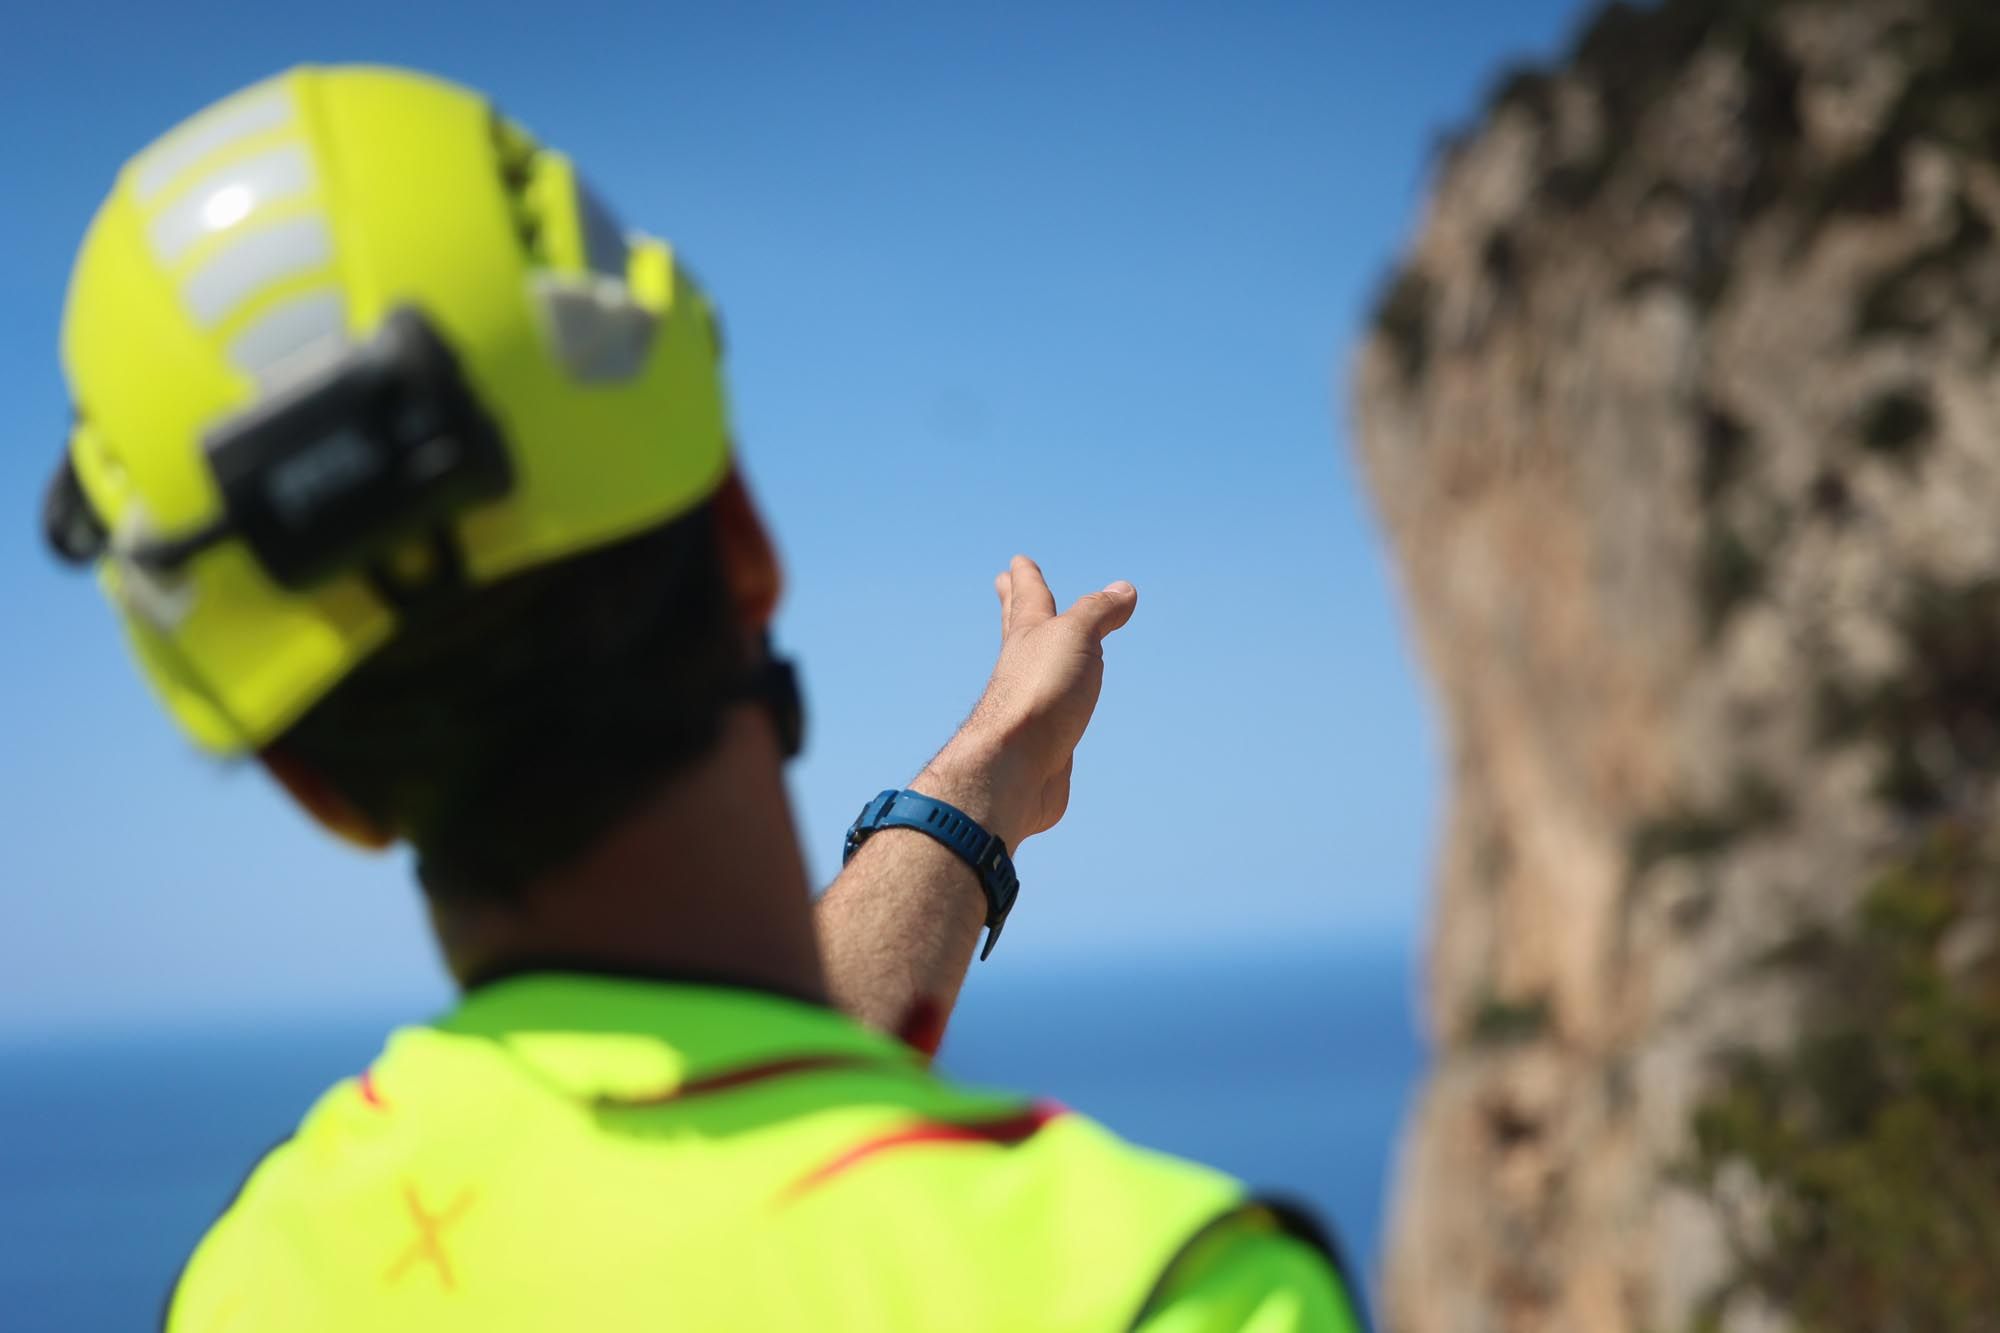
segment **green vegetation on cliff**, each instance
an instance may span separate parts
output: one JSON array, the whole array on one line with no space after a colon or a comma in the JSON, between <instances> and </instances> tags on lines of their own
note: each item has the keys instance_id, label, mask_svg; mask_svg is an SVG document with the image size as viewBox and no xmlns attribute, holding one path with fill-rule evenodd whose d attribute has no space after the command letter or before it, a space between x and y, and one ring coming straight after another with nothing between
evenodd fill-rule
<instances>
[{"instance_id":1,"label":"green vegetation on cliff","mask_svg":"<svg viewBox=\"0 0 2000 1333\"><path fill-rule=\"evenodd\" d=\"M1809 966L1824 979L1819 1010L1806 1016L1805 1034L1791 1050L1735 1057L1726 1089L1701 1106L1694 1119L1696 1150L1686 1178L1716 1200L1727 1217L1736 1270L1696 1327L1714 1329L1731 1300L1748 1293L1780 1309L1811 1333L1892 1333L1896 1330L1979 1330L2000 1327L2000 979L1991 963L2000 937L2000 895L1993 864L1964 825L1940 825L1907 864L1881 877L1848 929L1805 936L1768 962L1772 966Z\"/></svg>"}]
</instances>

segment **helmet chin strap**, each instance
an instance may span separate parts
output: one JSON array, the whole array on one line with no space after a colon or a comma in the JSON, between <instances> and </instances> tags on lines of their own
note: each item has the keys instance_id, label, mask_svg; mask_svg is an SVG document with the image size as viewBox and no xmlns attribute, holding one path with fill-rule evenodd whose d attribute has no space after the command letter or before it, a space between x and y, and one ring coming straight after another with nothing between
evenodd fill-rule
<instances>
[{"instance_id":1,"label":"helmet chin strap","mask_svg":"<svg viewBox=\"0 0 2000 1333\"><path fill-rule=\"evenodd\" d=\"M805 722L802 696L796 668L790 659L776 655L770 633L766 631L763 637L761 660L751 666L743 678L739 697L761 702L768 711L777 733L782 758L786 761L796 757L803 748Z\"/></svg>"}]
</instances>

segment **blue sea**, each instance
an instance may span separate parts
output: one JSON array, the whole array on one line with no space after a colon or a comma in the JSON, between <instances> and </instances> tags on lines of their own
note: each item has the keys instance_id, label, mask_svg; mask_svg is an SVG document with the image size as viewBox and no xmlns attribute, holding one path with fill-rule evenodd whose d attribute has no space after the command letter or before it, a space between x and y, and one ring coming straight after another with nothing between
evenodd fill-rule
<instances>
[{"instance_id":1,"label":"blue sea","mask_svg":"<svg viewBox=\"0 0 2000 1333\"><path fill-rule=\"evenodd\" d=\"M1063 969L992 964L976 968L939 1061L945 1071L964 1080L1046 1094L1109 1124L1129 1139L1220 1165L1258 1187L1307 1201L1336 1225L1349 1252L1375 1270L1384 1196L1400 1120L1424 1058L1414 1027L1410 960L1399 950L1298 950L1293 952ZM358 1018L272 1028L127 1035L0 1047L0 1324L9 1330L123 1330L153 1327L178 1264L259 1154L283 1137L323 1086L368 1064L392 1018Z\"/></svg>"}]
</instances>

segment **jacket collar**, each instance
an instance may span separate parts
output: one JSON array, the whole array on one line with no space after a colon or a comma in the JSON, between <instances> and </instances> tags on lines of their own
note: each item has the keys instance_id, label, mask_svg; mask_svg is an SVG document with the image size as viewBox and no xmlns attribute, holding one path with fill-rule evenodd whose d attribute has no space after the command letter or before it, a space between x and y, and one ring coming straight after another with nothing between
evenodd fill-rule
<instances>
[{"instance_id":1,"label":"jacket collar","mask_svg":"<svg viewBox=\"0 0 2000 1333\"><path fill-rule=\"evenodd\" d=\"M458 1007L431 1026L442 1033L493 1040L541 1079L572 1095L598 1099L665 1098L692 1084L725 1078L736 1071L801 1060L922 1068L921 1057L899 1041L866 1028L830 1008L764 988L720 980L535 963L475 981Z\"/></svg>"}]
</instances>

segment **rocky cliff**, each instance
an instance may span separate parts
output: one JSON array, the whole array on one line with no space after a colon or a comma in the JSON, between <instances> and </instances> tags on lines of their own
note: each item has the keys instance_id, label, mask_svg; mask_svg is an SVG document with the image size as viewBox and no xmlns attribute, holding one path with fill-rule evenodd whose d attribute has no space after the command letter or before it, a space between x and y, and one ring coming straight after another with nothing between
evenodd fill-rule
<instances>
[{"instance_id":1,"label":"rocky cliff","mask_svg":"<svg viewBox=\"0 0 2000 1333\"><path fill-rule=\"evenodd\" d=\"M1993 1328L2000 1311L2000 1023L1993 857L2000 733L2000 11L1993 0L1675 0L1603 10L1559 67L1506 76L1478 125L1442 149L1429 205L1354 368L1357 438L1450 741L1450 806L1438 861L1426 1000L1438 1058L1404 1146L1386 1282L1385 1323L1402 1332Z\"/></svg>"}]
</instances>

